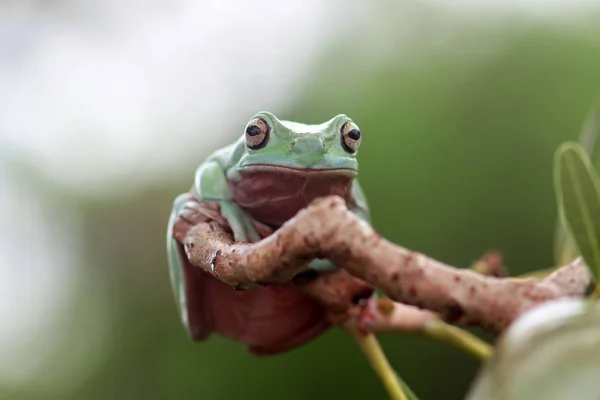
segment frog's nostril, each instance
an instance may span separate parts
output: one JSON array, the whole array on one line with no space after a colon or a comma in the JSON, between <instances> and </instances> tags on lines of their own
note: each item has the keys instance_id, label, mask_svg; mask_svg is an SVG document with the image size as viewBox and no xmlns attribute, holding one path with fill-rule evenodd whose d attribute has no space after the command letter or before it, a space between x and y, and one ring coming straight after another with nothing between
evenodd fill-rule
<instances>
[{"instance_id":1,"label":"frog's nostril","mask_svg":"<svg viewBox=\"0 0 600 400\"><path fill-rule=\"evenodd\" d=\"M325 151L323 141L318 137L300 137L290 144L290 148L295 151L301 152L312 153L322 153Z\"/></svg>"}]
</instances>

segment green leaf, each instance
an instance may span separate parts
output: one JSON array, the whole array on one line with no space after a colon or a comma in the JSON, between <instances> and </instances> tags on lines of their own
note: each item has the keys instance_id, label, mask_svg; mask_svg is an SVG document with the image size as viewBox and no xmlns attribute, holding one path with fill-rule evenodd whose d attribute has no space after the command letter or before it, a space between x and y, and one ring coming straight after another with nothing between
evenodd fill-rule
<instances>
[{"instance_id":1,"label":"green leaf","mask_svg":"<svg viewBox=\"0 0 600 400\"><path fill-rule=\"evenodd\" d=\"M555 185L560 217L570 238L577 247L581 255L588 266L596 282L600 271L600 181L587 156L581 146L575 143L565 143L559 147L555 157Z\"/></svg>"},{"instance_id":2,"label":"green leaf","mask_svg":"<svg viewBox=\"0 0 600 400\"><path fill-rule=\"evenodd\" d=\"M596 168L596 170L600 169L600 140L597 140L600 133L600 101L590 109L590 111L580 132L579 138L578 142L591 160L592 165ZM557 224L554 247L555 259L557 265L563 265L568 263L580 255L575 244L567 233L563 224L559 217Z\"/></svg>"},{"instance_id":3,"label":"green leaf","mask_svg":"<svg viewBox=\"0 0 600 400\"><path fill-rule=\"evenodd\" d=\"M600 354L597 350L600 345L600 303L595 303L592 308L587 300L579 298L568 298L547 302L528 311L514 322L499 340L496 353L483 368L469 392L466 400L527 400L534 399L553 400L576 399L597 399L600 392Z\"/></svg>"}]
</instances>

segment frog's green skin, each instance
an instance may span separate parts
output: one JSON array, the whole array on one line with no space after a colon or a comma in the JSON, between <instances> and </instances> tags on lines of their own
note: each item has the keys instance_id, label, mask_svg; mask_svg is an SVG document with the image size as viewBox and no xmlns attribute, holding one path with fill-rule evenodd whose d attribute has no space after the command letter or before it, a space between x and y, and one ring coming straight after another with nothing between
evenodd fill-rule
<instances>
[{"instance_id":1,"label":"frog's green skin","mask_svg":"<svg viewBox=\"0 0 600 400\"><path fill-rule=\"evenodd\" d=\"M358 173L357 151L361 141L348 136L348 129L359 128L346 115L339 115L324 123L317 125L308 125L287 121L280 121L272 113L260 112L255 115L240 138L230 145L215 152L197 169L193 185L189 193L183 194L175 200L168 228L167 243L171 280L185 325L196 339L202 339L212 331L220 331L212 327L206 327L208 318L195 318L192 313L205 313L209 303L216 301L214 293L210 299L203 298L202 304L192 304L201 293L190 293L202 290L203 285L190 284L189 279L217 280L210 276L201 277L184 273L186 261L181 247L172 236L172 227L184 208L194 208L206 214L203 203L217 203L220 207L220 216L224 218L233 232L236 241L254 242L261 239L260 225L273 231L316 197L333 194L344 196L351 212L370 223L370 218L366 200L356 178ZM314 260L309 267L318 270L329 270L337 268L327 260ZM217 304L216 314L231 312L224 304ZM268 137L260 146L251 147L263 137ZM253 287L249 292L265 289L260 287ZM252 127L254 135L247 133ZM272 349L262 353L276 352Z\"/></svg>"}]
</instances>

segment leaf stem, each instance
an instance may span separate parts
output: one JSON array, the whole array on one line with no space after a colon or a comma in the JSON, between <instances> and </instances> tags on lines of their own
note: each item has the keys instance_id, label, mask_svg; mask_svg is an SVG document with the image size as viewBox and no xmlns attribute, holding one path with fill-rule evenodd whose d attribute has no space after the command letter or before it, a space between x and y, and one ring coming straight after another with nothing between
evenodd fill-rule
<instances>
[{"instance_id":1,"label":"leaf stem","mask_svg":"<svg viewBox=\"0 0 600 400\"><path fill-rule=\"evenodd\" d=\"M435 318L430 321L427 324L424 331L427 336L450 344L481 360L485 361L491 357L493 353L493 346L492 346L466 331L446 323L440 319Z\"/></svg>"},{"instance_id":2,"label":"leaf stem","mask_svg":"<svg viewBox=\"0 0 600 400\"><path fill-rule=\"evenodd\" d=\"M411 391L409 396L405 391L408 387L401 380L389 363L377 339L373 333L364 334L353 327L347 327L346 329L349 333L356 341L365 354L371 365L379 377L388 393L391 400L415 400L417 399Z\"/></svg>"}]
</instances>

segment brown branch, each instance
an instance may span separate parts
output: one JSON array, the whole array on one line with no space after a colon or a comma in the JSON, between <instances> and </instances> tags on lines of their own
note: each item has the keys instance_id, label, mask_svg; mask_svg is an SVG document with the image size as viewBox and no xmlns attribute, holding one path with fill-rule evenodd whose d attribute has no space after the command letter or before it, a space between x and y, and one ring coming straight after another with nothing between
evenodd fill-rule
<instances>
[{"instance_id":1,"label":"brown branch","mask_svg":"<svg viewBox=\"0 0 600 400\"><path fill-rule=\"evenodd\" d=\"M190 262L233 286L257 283L279 283L288 281L306 269L307 263L314 258L327 258L354 276L381 289L393 300L433 311L446 321L467 325L477 325L494 332L499 332L525 311L538 304L556 298L582 295L590 282L589 272L580 259L543 279L505 279L483 276L470 270L454 268L385 240L366 223L350 212L341 198L333 196L317 200L286 223L272 235L256 243L233 243L231 236L215 223L202 223L193 225L181 219L175 226L174 236L183 243Z\"/></svg>"},{"instance_id":2,"label":"brown branch","mask_svg":"<svg viewBox=\"0 0 600 400\"><path fill-rule=\"evenodd\" d=\"M305 278L294 280L301 290L322 304L328 311L330 322L352 332L362 333L367 335L379 332L388 332L418 334L453 345L479 359L486 360L494 353L492 346L466 331L445 323L433 312L408 305L394 302L387 297L379 298L372 293L372 289L362 281L349 275L345 270L323 273L316 278L309 280Z\"/></svg>"},{"instance_id":3,"label":"brown branch","mask_svg":"<svg viewBox=\"0 0 600 400\"><path fill-rule=\"evenodd\" d=\"M381 332L388 331L402 333L424 333L429 323L435 320L438 320L438 316L433 312L402 303L395 303L388 299L384 298L367 303L364 313L367 315L358 319L361 329L373 332Z\"/></svg>"},{"instance_id":4,"label":"brown branch","mask_svg":"<svg viewBox=\"0 0 600 400\"><path fill-rule=\"evenodd\" d=\"M405 333L423 333L428 323L434 319L439 319L435 313L412 306L394 302L388 298L377 298L374 294L373 287L350 275L344 270L322 273L317 277L309 279L301 275L293 280L302 292L315 299L329 311L329 318L332 323L337 325L350 324L357 324L360 331L368 332L391 331Z\"/></svg>"},{"instance_id":5,"label":"brown branch","mask_svg":"<svg viewBox=\"0 0 600 400\"><path fill-rule=\"evenodd\" d=\"M294 278L294 282L299 290L311 297L321 304L327 310L330 322L336 325L344 325L348 320L356 321L363 320L362 316L366 300L372 298L374 291L373 287L365 282L348 274L344 269L336 271L328 272L322 272L317 276L307 280L304 273ZM365 326L363 330L369 330Z\"/></svg>"}]
</instances>

